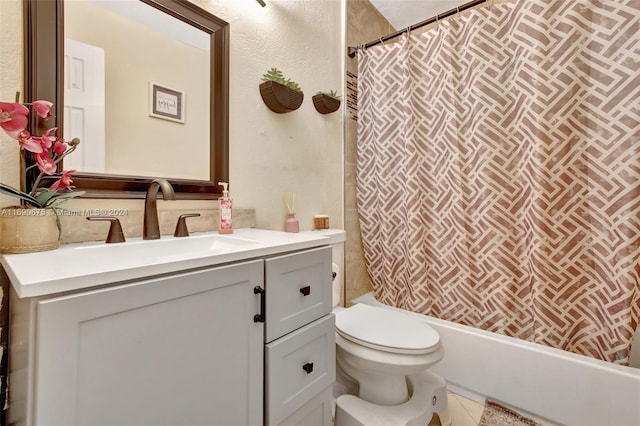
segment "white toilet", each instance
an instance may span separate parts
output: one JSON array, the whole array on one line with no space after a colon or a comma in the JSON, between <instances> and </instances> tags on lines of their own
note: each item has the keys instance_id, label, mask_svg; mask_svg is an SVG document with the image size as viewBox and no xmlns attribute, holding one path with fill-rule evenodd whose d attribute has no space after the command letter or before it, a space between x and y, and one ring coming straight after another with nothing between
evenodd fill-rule
<instances>
[{"instance_id":1,"label":"white toilet","mask_svg":"<svg viewBox=\"0 0 640 426\"><path fill-rule=\"evenodd\" d=\"M338 307L344 283L343 266L345 230L331 230L316 231L331 238L334 265L333 298L336 327L337 375L339 382L335 388L340 390L336 401L335 426L418 425L424 426L428 424L434 413L438 413L442 425L450 425L451 421L447 407L446 382L438 376L427 371L429 367L440 360L444 353L437 332L424 322L405 313L368 305L358 304L346 309Z\"/></svg>"}]
</instances>

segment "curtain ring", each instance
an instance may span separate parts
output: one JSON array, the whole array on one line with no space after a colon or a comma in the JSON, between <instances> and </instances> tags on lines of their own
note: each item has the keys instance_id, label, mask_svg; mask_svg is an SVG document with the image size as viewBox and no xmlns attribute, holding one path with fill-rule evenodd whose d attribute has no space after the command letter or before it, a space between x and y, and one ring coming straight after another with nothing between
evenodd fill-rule
<instances>
[{"instance_id":1,"label":"curtain ring","mask_svg":"<svg viewBox=\"0 0 640 426\"><path fill-rule=\"evenodd\" d=\"M379 40L381 45L384 45L384 41L382 39L382 35Z\"/></svg>"}]
</instances>

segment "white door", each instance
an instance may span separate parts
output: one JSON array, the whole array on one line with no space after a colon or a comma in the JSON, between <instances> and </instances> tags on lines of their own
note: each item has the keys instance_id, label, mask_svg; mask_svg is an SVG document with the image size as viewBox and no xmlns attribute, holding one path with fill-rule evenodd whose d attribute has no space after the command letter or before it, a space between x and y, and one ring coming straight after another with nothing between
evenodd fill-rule
<instances>
[{"instance_id":1,"label":"white door","mask_svg":"<svg viewBox=\"0 0 640 426\"><path fill-rule=\"evenodd\" d=\"M75 137L80 138L80 144L75 152L65 158L63 163L65 170L73 169L85 172L103 173L105 168L105 60L104 49L70 39L65 38L64 55L64 80L65 84L64 101L64 140L70 140Z\"/></svg>"},{"instance_id":2,"label":"white door","mask_svg":"<svg viewBox=\"0 0 640 426\"><path fill-rule=\"evenodd\" d=\"M263 324L253 320L260 308L259 297L253 293L254 286L263 286L263 261L253 261L240 264L187 273L40 301L37 305L37 341L34 425L172 426L181 425L233 426L262 425L263 389Z\"/></svg>"}]
</instances>

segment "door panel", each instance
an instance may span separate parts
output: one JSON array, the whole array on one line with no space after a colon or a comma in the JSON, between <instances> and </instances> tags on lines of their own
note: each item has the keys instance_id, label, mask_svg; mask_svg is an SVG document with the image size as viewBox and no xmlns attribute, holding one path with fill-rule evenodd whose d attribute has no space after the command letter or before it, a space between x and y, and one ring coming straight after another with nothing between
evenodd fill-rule
<instances>
[{"instance_id":1,"label":"door panel","mask_svg":"<svg viewBox=\"0 0 640 426\"><path fill-rule=\"evenodd\" d=\"M252 425L262 425L262 360L263 326L252 319L259 310L259 299L253 292L254 286L263 284L262 260L235 265L188 273L42 301L38 302L37 323L38 344L36 394L36 424L59 425Z\"/></svg>"}]
</instances>

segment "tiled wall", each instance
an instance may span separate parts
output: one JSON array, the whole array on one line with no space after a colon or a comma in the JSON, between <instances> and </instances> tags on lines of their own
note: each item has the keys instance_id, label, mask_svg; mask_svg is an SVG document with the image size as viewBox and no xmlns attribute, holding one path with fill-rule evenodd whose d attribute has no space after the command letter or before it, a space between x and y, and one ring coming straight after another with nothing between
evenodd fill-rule
<instances>
[{"instance_id":1,"label":"tiled wall","mask_svg":"<svg viewBox=\"0 0 640 426\"><path fill-rule=\"evenodd\" d=\"M99 241L105 239L110 226L108 222L89 222L84 217L92 215L101 215L116 216L121 224L126 238L142 237L144 210L143 200L121 200L118 208L108 207L108 203L102 203L98 200L87 199L76 201L72 207L67 207L65 211L60 213L62 228L61 243L69 243L87 241ZM217 230L219 217L218 204L216 200L199 201L193 200L165 201L160 198L157 203L159 224L162 235L172 235L175 229L179 215L186 213L199 213L200 217L187 218L187 226L190 232L199 232ZM255 227L256 218L255 209L233 208L233 228L246 228Z\"/></svg>"},{"instance_id":2,"label":"tiled wall","mask_svg":"<svg viewBox=\"0 0 640 426\"><path fill-rule=\"evenodd\" d=\"M345 227L347 234L347 240L345 250L345 298L347 302L361 295L371 291L371 284L366 269L362 250L356 200L356 154L357 122L347 116L345 121ZM347 46L356 46L379 38L396 31L368 0L347 0L347 13L346 40ZM347 57L346 66L346 71L357 75L357 59Z\"/></svg>"}]
</instances>

